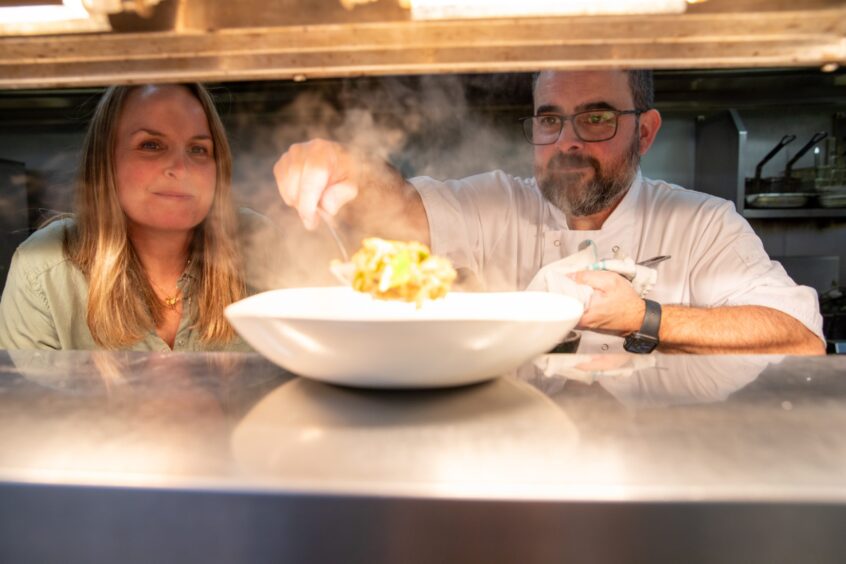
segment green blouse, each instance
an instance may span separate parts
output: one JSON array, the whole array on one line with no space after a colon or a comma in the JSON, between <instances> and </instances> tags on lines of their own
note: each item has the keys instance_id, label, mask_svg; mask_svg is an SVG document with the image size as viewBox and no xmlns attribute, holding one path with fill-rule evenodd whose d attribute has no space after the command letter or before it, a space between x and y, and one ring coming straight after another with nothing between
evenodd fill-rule
<instances>
[{"instance_id":1,"label":"green blouse","mask_svg":"<svg viewBox=\"0 0 846 564\"><path fill-rule=\"evenodd\" d=\"M86 321L88 284L83 274L64 254L63 245L68 227L73 226L73 219L67 218L52 223L34 233L18 247L12 259L0 306L0 348L7 349L95 350L102 348L94 342ZM254 256L266 250L280 248L277 241L267 241L265 237L278 237L278 232L266 217L244 208L239 213L239 242L246 253L246 279L248 294L273 287L273 276L256 269L274 262ZM198 332L191 327L193 323L190 296L186 296L186 303L172 349L152 329L147 335L125 350L144 351L248 351L253 350L239 337L225 344L207 345L200 340ZM184 285L192 274L187 271L179 282Z\"/></svg>"}]
</instances>

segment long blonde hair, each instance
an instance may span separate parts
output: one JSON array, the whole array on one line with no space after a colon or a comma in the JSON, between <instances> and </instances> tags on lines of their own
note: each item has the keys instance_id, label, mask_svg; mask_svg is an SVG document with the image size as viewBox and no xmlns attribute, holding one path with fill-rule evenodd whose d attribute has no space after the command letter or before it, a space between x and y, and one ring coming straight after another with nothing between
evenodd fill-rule
<instances>
[{"instance_id":1,"label":"long blonde hair","mask_svg":"<svg viewBox=\"0 0 846 564\"><path fill-rule=\"evenodd\" d=\"M138 86L115 86L107 89L97 106L84 141L76 197L76 219L74 228L66 239L65 252L85 275L88 282L87 323L95 343L105 348L114 349L132 345L162 322L166 306L159 300L128 236L126 218L117 197L114 153L118 120L128 94ZM204 109L213 141L216 166L216 184L212 205L206 218L195 228L190 251L194 269L200 274L187 290L191 293L195 328L204 344L223 343L234 338L234 332L222 313L226 306L244 296L246 292L236 243L238 218L231 196L231 154L223 125L207 90L199 84L183 84L197 99Z\"/></svg>"}]
</instances>

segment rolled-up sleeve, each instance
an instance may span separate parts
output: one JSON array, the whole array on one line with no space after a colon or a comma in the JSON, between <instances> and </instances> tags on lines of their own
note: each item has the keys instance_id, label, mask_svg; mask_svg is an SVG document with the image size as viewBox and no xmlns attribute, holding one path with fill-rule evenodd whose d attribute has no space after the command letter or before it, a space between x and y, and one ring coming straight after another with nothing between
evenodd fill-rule
<instances>
[{"instance_id":1,"label":"rolled-up sleeve","mask_svg":"<svg viewBox=\"0 0 846 564\"><path fill-rule=\"evenodd\" d=\"M781 311L796 319L824 341L818 295L814 289L796 284L779 263L771 260L765 250L761 241L746 220L736 213L732 205L728 202L715 214L712 233L700 242L698 256L690 277L691 285L692 305L727 306L753 305L766 307Z\"/></svg>"},{"instance_id":2,"label":"rolled-up sleeve","mask_svg":"<svg viewBox=\"0 0 846 564\"><path fill-rule=\"evenodd\" d=\"M432 251L436 254L448 257L456 268L467 268L474 272L480 272L484 251L481 235L482 231L480 225L472 226L472 218L478 216L477 208L468 198L473 192L461 185L463 181L457 180L442 182L429 177L418 177L409 180L421 196L428 220Z\"/></svg>"}]
</instances>

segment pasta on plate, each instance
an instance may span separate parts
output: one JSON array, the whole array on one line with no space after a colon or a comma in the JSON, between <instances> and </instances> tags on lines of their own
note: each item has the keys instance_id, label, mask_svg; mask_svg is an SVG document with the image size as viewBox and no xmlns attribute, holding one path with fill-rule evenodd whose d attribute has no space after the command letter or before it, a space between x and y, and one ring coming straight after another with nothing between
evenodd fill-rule
<instances>
[{"instance_id":1,"label":"pasta on plate","mask_svg":"<svg viewBox=\"0 0 846 564\"><path fill-rule=\"evenodd\" d=\"M417 242L407 242L387 240L378 238L368 238L362 241L362 246L350 259L353 268L352 288L360 292L368 293L379 299L414 302L419 306L426 300L431 300L443 297L449 292L451 285L456 277L456 272L447 258L432 255L427 245Z\"/></svg>"}]
</instances>

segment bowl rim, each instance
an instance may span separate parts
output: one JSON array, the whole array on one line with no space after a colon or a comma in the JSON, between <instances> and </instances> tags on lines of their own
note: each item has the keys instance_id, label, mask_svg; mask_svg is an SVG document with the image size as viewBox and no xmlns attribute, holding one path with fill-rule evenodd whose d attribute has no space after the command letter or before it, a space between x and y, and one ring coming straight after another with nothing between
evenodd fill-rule
<instances>
[{"instance_id":1,"label":"bowl rim","mask_svg":"<svg viewBox=\"0 0 846 564\"><path fill-rule=\"evenodd\" d=\"M317 310L312 314L305 315L301 311L289 314L265 307L258 307L257 304L283 293L294 295L298 293L351 293L363 297L368 295L343 286L327 286L323 287L304 287L269 290L252 295L231 304L224 309L227 319L283 319L293 321L303 321L345 323L365 323L478 322L555 323L580 318L584 311L584 305L576 298L565 294L539 291L471 292L451 292L446 299L459 300L471 294L475 300L482 296L486 299L506 298L511 300L540 301L550 305L513 316L513 311L497 315L470 315L460 311L455 315L444 315L446 307L439 306L446 302L435 301L436 310L416 309L414 303L400 302L395 312L385 313L386 306L380 304L380 315L371 315L358 311L335 316L323 310ZM551 307L554 301L563 305L560 309ZM378 302L389 303L387 299Z\"/></svg>"}]
</instances>

